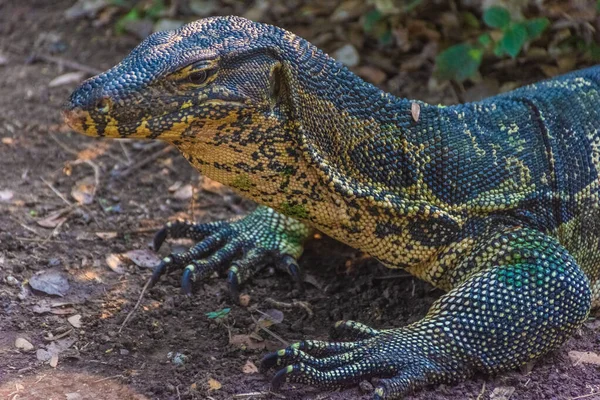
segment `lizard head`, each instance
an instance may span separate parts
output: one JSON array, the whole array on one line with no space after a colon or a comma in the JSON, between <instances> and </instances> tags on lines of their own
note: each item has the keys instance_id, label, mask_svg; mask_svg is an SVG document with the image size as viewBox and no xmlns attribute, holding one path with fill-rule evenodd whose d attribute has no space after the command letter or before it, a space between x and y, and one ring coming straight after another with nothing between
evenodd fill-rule
<instances>
[{"instance_id":1,"label":"lizard head","mask_svg":"<svg viewBox=\"0 0 600 400\"><path fill-rule=\"evenodd\" d=\"M121 63L101 74L84 81L72 94L62 110L65 121L76 131L91 136L115 137L158 138L173 142L190 140L210 142L217 135L226 133L227 128L257 127L261 119L269 119L273 124L279 111L281 64L270 33L275 33L277 28L236 17L216 17L193 22L177 30L154 33L135 48Z\"/></svg>"}]
</instances>

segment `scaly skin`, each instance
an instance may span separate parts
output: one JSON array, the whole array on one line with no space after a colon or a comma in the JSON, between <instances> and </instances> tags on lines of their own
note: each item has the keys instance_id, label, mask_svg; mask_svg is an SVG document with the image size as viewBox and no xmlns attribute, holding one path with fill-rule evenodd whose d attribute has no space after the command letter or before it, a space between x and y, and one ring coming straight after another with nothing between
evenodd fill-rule
<instances>
[{"instance_id":1,"label":"scaly skin","mask_svg":"<svg viewBox=\"0 0 600 400\"><path fill-rule=\"evenodd\" d=\"M373 397L390 399L427 384L462 380L478 371L497 373L523 364L562 344L583 322L600 297L600 114L600 68L591 68L529 86L476 103L443 107L393 97L366 83L306 41L281 29L232 16L200 20L175 31L156 33L144 41L119 65L83 83L65 106L64 115L71 128L89 136L162 139L175 145L199 171L263 205L243 220L206 224L175 223L157 234L157 246L169 235L194 237L201 242L183 256L168 256L157 270L155 280L166 269L186 267L182 284L189 291L192 280L233 265L228 278L233 288L264 262L276 260L296 276L300 275L295 262L312 227L373 256L391 268L403 268L449 293L441 297L422 320L402 328L378 331L349 320L336 325L342 337L353 341L327 342L303 341L264 358L263 367L284 366L274 377L275 388L286 381L331 386L352 383L372 376L380 378ZM421 109L419 118L412 117L413 102Z\"/></svg>"}]
</instances>

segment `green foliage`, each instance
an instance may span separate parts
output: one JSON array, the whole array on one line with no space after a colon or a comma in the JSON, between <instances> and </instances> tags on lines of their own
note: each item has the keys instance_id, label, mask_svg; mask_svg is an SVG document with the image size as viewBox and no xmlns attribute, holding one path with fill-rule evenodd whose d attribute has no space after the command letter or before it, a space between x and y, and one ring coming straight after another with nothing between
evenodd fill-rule
<instances>
[{"instance_id":1,"label":"green foliage","mask_svg":"<svg viewBox=\"0 0 600 400\"><path fill-rule=\"evenodd\" d=\"M118 19L115 25L115 31L119 34L125 33L125 27L128 23L145 19L149 19L156 22L164 13L167 8L167 6L164 0L137 1L132 5L125 0L111 0L112 4L117 5L129 11L124 15Z\"/></svg>"},{"instance_id":2,"label":"green foliage","mask_svg":"<svg viewBox=\"0 0 600 400\"><path fill-rule=\"evenodd\" d=\"M495 6L487 9L483 15L483 22L490 28L500 30L502 34L498 40L494 40L492 35L485 33L479 36L475 44L462 43L449 47L438 55L436 59L436 75L443 79L450 79L460 82L472 77L477 73L484 54L491 52L498 57L508 56L514 59L519 55L526 43L540 37L550 23L547 18L538 18L521 21L512 21L509 11L502 7Z\"/></svg>"},{"instance_id":3,"label":"green foliage","mask_svg":"<svg viewBox=\"0 0 600 400\"><path fill-rule=\"evenodd\" d=\"M227 316L230 311L230 308L223 308L223 309L215 311L205 313L206 316L210 319L214 319L216 320L221 319Z\"/></svg>"},{"instance_id":4,"label":"green foliage","mask_svg":"<svg viewBox=\"0 0 600 400\"><path fill-rule=\"evenodd\" d=\"M504 29L507 28L511 20L510 13L506 9L502 7L495 6L489 8L485 11L483 15L483 19L486 25L492 28Z\"/></svg>"},{"instance_id":5,"label":"green foliage","mask_svg":"<svg viewBox=\"0 0 600 400\"><path fill-rule=\"evenodd\" d=\"M439 54L436 60L436 72L439 77L443 79L453 79L460 82L472 76L478 71L483 55L483 49L464 43L463 43L451 47Z\"/></svg>"},{"instance_id":6,"label":"green foliage","mask_svg":"<svg viewBox=\"0 0 600 400\"><path fill-rule=\"evenodd\" d=\"M383 45L391 44L393 39L392 28L392 18L397 15L409 12L421 4L423 0L373 0L375 8L367 12L363 17L362 23L364 31L377 39Z\"/></svg>"}]
</instances>

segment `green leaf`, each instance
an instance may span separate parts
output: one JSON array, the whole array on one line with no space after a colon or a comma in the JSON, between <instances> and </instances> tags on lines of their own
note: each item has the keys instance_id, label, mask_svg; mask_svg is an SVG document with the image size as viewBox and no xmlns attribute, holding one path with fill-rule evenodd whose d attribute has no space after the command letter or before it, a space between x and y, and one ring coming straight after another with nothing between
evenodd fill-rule
<instances>
[{"instance_id":1,"label":"green leaf","mask_svg":"<svg viewBox=\"0 0 600 400\"><path fill-rule=\"evenodd\" d=\"M551 22L546 18L536 18L529 20L525 21L525 26L529 40L532 40L540 36L548 26Z\"/></svg>"},{"instance_id":2,"label":"green leaf","mask_svg":"<svg viewBox=\"0 0 600 400\"><path fill-rule=\"evenodd\" d=\"M478 70L482 60L483 50L468 44L462 43L450 47L439 54L436 58L436 75L442 79L452 79L461 82L475 75Z\"/></svg>"},{"instance_id":3,"label":"green leaf","mask_svg":"<svg viewBox=\"0 0 600 400\"><path fill-rule=\"evenodd\" d=\"M369 33L373 30L377 23L383 19L383 14L379 11L376 9L374 9L365 14L363 22L363 27L365 31L365 32Z\"/></svg>"},{"instance_id":4,"label":"green leaf","mask_svg":"<svg viewBox=\"0 0 600 400\"><path fill-rule=\"evenodd\" d=\"M141 15L138 9L136 8L132 8L128 13L123 16L116 22L115 27L117 34L121 34L124 33L125 29L125 25L130 21L135 21L141 19Z\"/></svg>"},{"instance_id":5,"label":"green leaf","mask_svg":"<svg viewBox=\"0 0 600 400\"><path fill-rule=\"evenodd\" d=\"M480 23L478 18L472 13L468 11L462 13L462 19L465 25L471 28L478 29L480 28Z\"/></svg>"},{"instance_id":6,"label":"green leaf","mask_svg":"<svg viewBox=\"0 0 600 400\"><path fill-rule=\"evenodd\" d=\"M509 24L511 19L510 14L504 7L494 6L489 8L485 11L483 15L483 19L487 26L493 28L506 29Z\"/></svg>"},{"instance_id":7,"label":"green leaf","mask_svg":"<svg viewBox=\"0 0 600 400\"><path fill-rule=\"evenodd\" d=\"M210 319L219 319L225 317L230 312L230 308L226 308L219 310L205 313L206 316Z\"/></svg>"},{"instance_id":8,"label":"green leaf","mask_svg":"<svg viewBox=\"0 0 600 400\"><path fill-rule=\"evenodd\" d=\"M478 38L478 42L485 47L489 46L493 41L490 34L486 33L481 35Z\"/></svg>"},{"instance_id":9,"label":"green leaf","mask_svg":"<svg viewBox=\"0 0 600 400\"><path fill-rule=\"evenodd\" d=\"M163 0L154 0L149 8L145 10L145 15L153 19L158 19L166 9L166 6Z\"/></svg>"},{"instance_id":10,"label":"green leaf","mask_svg":"<svg viewBox=\"0 0 600 400\"><path fill-rule=\"evenodd\" d=\"M501 47L502 52L507 54L513 58L515 58L520 52L523 46L526 42L528 38L527 31L523 22L518 24L515 24L508 28L499 43Z\"/></svg>"}]
</instances>

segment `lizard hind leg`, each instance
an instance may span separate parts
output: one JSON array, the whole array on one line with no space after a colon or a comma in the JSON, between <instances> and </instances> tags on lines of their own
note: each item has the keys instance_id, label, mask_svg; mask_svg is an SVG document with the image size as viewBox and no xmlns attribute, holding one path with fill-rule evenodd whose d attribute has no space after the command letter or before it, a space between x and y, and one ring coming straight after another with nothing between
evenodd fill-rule
<instances>
[{"instance_id":1,"label":"lizard hind leg","mask_svg":"<svg viewBox=\"0 0 600 400\"><path fill-rule=\"evenodd\" d=\"M266 357L264 367L282 366L273 379L273 387L278 388L285 382L296 382L322 386L339 386L357 382L370 377L380 378L374 393L374 399L391 399L428 384L449 383L467 378L475 372L494 373L518 367L544 354L563 343L584 321L591 307L591 290L589 281L572 256L553 238L531 229L511 227L479 238L479 242L472 254L467 255L459 267L472 271L457 281L454 288L437 300L423 319L405 327L383 330L354 342L319 342L318 349L343 348L344 352L317 360L295 350L300 349L312 356L316 356L306 344L311 341L301 342ZM369 331L360 325L358 331Z\"/></svg>"}]
</instances>

